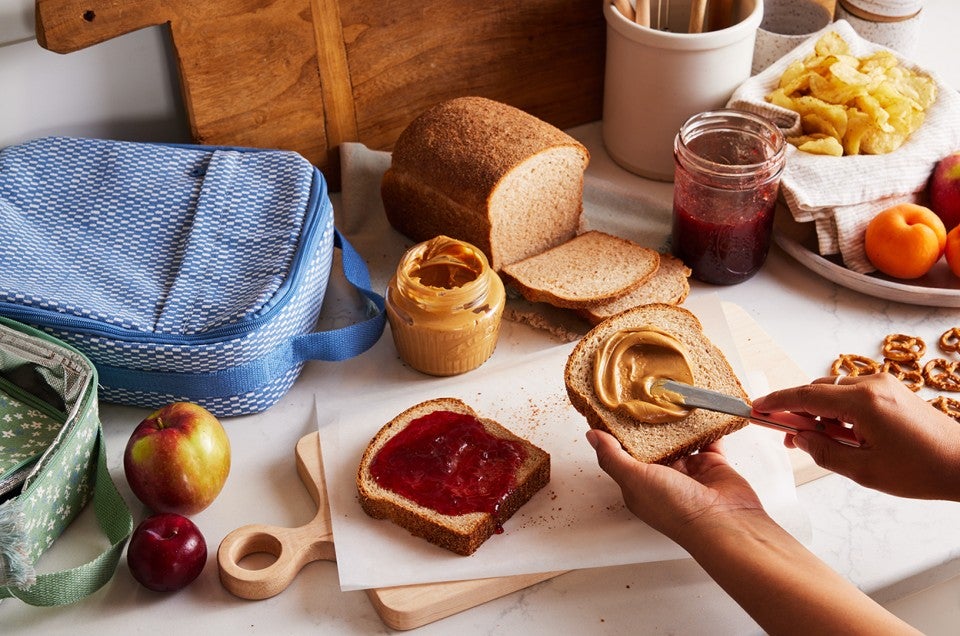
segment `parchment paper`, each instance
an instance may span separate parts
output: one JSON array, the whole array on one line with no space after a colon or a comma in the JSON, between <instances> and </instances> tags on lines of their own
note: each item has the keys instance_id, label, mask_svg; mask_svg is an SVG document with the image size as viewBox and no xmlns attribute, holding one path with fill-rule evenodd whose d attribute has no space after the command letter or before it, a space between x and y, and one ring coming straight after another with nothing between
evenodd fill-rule
<instances>
[{"instance_id":1,"label":"parchment paper","mask_svg":"<svg viewBox=\"0 0 960 636\"><path fill-rule=\"evenodd\" d=\"M586 420L569 404L563 384L563 368L573 344L562 344L519 360L500 360L459 377L435 379L358 406L357 397L344 397L340 405L326 397L320 413L339 413L338 419L318 423L341 589L352 590L687 558L686 552L627 512L618 487L597 465L595 454L585 440ZM426 542L390 522L369 518L358 506L355 479L361 453L380 427L400 412L421 401L444 396L459 397L484 416L492 418L551 453L551 481L504 525L504 534L494 535L470 557L460 556ZM791 466L782 445L782 434L751 425L725 438L726 451L734 466L751 482L772 517L803 542L810 538L809 520L797 502ZM709 294L688 300L685 306L699 317L708 336L725 352L741 379L748 382L757 370L745 375L716 295Z\"/></svg>"}]
</instances>

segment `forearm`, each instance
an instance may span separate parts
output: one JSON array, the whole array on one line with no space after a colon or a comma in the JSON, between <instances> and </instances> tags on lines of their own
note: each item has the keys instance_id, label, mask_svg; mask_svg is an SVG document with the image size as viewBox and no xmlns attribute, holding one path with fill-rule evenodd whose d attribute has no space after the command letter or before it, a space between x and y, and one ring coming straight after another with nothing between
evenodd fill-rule
<instances>
[{"instance_id":1,"label":"forearm","mask_svg":"<svg viewBox=\"0 0 960 636\"><path fill-rule=\"evenodd\" d=\"M708 525L698 523L697 531L680 542L721 587L754 618L765 631L771 634L843 633L848 634L914 634L918 632L887 611L819 559L762 512L752 516Z\"/></svg>"}]
</instances>

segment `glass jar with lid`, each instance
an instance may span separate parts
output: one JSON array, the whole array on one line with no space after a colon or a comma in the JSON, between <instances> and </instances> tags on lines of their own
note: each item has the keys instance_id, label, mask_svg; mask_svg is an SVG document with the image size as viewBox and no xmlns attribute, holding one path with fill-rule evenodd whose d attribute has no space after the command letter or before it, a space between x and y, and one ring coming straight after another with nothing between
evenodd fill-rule
<instances>
[{"instance_id":1,"label":"glass jar with lid","mask_svg":"<svg viewBox=\"0 0 960 636\"><path fill-rule=\"evenodd\" d=\"M505 303L504 285L482 251L471 244L441 235L412 247L402 258L388 287L386 297L387 314L395 345L402 359L412 367L424 373L440 376L456 375L477 368L493 354L498 338L501 319Z\"/></svg>"},{"instance_id":2,"label":"glass jar with lid","mask_svg":"<svg viewBox=\"0 0 960 636\"><path fill-rule=\"evenodd\" d=\"M723 109L694 115L684 123L675 139L674 147L675 169L672 238L672 252L690 267L695 278L711 284L735 284L749 279L760 269L768 254L781 175L785 164L786 142L780 129L766 118L745 111Z\"/></svg>"}]
</instances>

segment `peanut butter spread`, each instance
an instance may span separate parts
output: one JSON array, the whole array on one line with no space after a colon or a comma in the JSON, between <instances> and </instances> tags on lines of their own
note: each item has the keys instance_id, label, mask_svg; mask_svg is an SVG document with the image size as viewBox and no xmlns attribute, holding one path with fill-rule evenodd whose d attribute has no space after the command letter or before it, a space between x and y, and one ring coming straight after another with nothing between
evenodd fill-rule
<instances>
[{"instance_id":1,"label":"peanut butter spread","mask_svg":"<svg viewBox=\"0 0 960 636\"><path fill-rule=\"evenodd\" d=\"M594 385L596 394L604 405L646 423L664 423L679 420L689 414L687 409L672 402L668 392L653 386L658 380L667 379L693 384L693 377L686 347L673 336L652 326L641 326L620 330L610 335L597 351L594 366Z\"/></svg>"},{"instance_id":2,"label":"peanut butter spread","mask_svg":"<svg viewBox=\"0 0 960 636\"><path fill-rule=\"evenodd\" d=\"M441 235L413 247L404 255L387 290L387 313L397 350L406 362L420 371L435 375L452 375L476 368L492 354L498 337L500 321L505 301L505 290L499 276L491 269L483 252L469 243Z\"/></svg>"}]
</instances>

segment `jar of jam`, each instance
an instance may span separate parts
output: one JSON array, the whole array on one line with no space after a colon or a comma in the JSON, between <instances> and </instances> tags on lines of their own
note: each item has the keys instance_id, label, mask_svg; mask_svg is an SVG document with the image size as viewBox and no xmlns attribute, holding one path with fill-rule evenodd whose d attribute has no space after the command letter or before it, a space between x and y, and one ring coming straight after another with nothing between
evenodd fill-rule
<instances>
[{"instance_id":1,"label":"jar of jam","mask_svg":"<svg viewBox=\"0 0 960 636\"><path fill-rule=\"evenodd\" d=\"M711 284L735 284L751 278L764 263L769 249L780 179L785 164L786 142L778 127L763 117L744 111L724 109L694 115L684 123L674 141L675 171L672 240L672 252L690 267L695 278Z\"/></svg>"},{"instance_id":2,"label":"jar of jam","mask_svg":"<svg viewBox=\"0 0 960 636\"><path fill-rule=\"evenodd\" d=\"M478 367L493 354L498 338L500 323L505 303L505 290L500 277L492 270L484 253L471 244L441 235L413 247L403 256L387 289L386 309L395 345L402 359L412 367L424 373L440 376L456 375Z\"/></svg>"}]
</instances>

